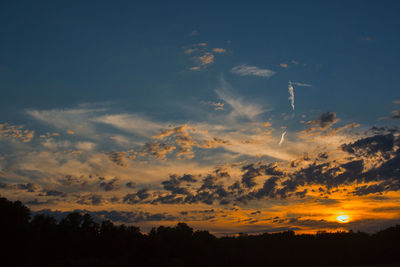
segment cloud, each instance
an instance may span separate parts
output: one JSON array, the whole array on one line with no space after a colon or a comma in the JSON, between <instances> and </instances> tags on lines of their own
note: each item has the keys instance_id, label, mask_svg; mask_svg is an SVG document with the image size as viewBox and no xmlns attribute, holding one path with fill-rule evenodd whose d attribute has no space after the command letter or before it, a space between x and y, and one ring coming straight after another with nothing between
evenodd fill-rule
<instances>
[{"instance_id":1,"label":"cloud","mask_svg":"<svg viewBox=\"0 0 400 267\"><path fill-rule=\"evenodd\" d=\"M123 130L127 132L134 133L147 137L150 134L165 126L163 124L154 122L144 117L134 114L115 114L113 115L107 115L94 118L91 120L93 121L110 125L118 129Z\"/></svg>"},{"instance_id":2,"label":"cloud","mask_svg":"<svg viewBox=\"0 0 400 267\"><path fill-rule=\"evenodd\" d=\"M292 82L293 85L297 86L308 87L312 87L312 84L303 83L297 82Z\"/></svg>"},{"instance_id":3,"label":"cloud","mask_svg":"<svg viewBox=\"0 0 400 267\"><path fill-rule=\"evenodd\" d=\"M224 110L224 103L220 102L214 102L210 104L214 106L214 110Z\"/></svg>"},{"instance_id":4,"label":"cloud","mask_svg":"<svg viewBox=\"0 0 400 267\"><path fill-rule=\"evenodd\" d=\"M136 204L145 200L151 196L151 195L148 189L147 188L143 188L135 193L125 195L123 199L123 202L129 204Z\"/></svg>"},{"instance_id":5,"label":"cloud","mask_svg":"<svg viewBox=\"0 0 400 267\"><path fill-rule=\"evenodd\" d=\"M173 216L166 213L153 213L141 211L140 210L134 211L130 211L102 210L94 211L83 209L77 209L69 211L61 211L55 210L45 209L43 210L33 211L32 216L36 215L41 214L49 215L55 218L59 221L64 218L70 213L75 212L82 214L90 214L95 221L99 223L105 220L109 220L115 223L121 223L128 224L144 222L153 221L175 221L179 219L175 216Z\"/></svg>"},{"instance_id":6,"label":"cloud","mask_svg":"<svg viewBox=\"0 0 400 267\"><path fill-rule=\"evenodd\" d=\"M202 43L198 43L192 45L195 47L203 47L207 46L207 43L203 42Z\"/></svg>"},{"instance_id":7,"label":"cloud","mask_svg":"<svg viewBox=\"0 0 400 267\"><path fill-rule=\"evenodd\" d=\"M210 101L206 102L205 101L201 101L202 104L205 104L209 105L214 106L214 110L224 110L224 105L226 105L222 102L214 102Z\"/></svg>"},{"instance_id":8,"label":"cloud","mask_svg":"<svg viewBox=\"0 0 400 267\"><path fill-rule=\"evenodd\" d=\"M127 165L127 160L132 160L136 158L135 152L132 150L128 150L130 151L123 151L121 152L113 151L105 153L109 158L109 159L117 165L122 167L126 167Z\"/></svg>"},{"instance_id":9,"label":"cloud","mask_svg":"<svg viewBox=\"0 0 400 267\"><path fill-rule=\"evenodd\" d=\"M144 147L144 151L141 153L143 156L148 155L157 159L165 159L167 155L174 151L176 148L175 146L169 145L165 143L147 142Z\"/></svg>"},{"instance_id":10,"label":"cloud","mask_svg":"<svg viewBox=\"0 0 400 267\"><path fill-rule=\"evenodd\" d=\"M204 65L210 64L214 62L214 55L212 53L208 52L206 52L206 53L198 57L198 58L203 66Z\"/></svg>"},{"instance_id":11,"label":"cloud","mask_svg":"<svg viewBox=\"0 0 400 267\"><path fill-rule=\"evenodd\" d=\"M126 182L126 187L129 188L133 189L136 188L136 183L134 182L128 182L127 184Z\"/></svg>"},{"instance_id":12,"label":"cloud","mask_svg":"<svg viewBox=\"0 0 400 267\"><path fill-rule=\"evenodd\" d=\"M103 112L107 110L106 108L96 108L78 107L80 108L66 109L38 110L27 110L26 113L35 119L50 125L64 131L69 131L69 135L73 132L82 135L93 138L97 135L93 125L90 123L92 118Z\"/></svg>"},{"instance_id":13,"label":"cloud","mask_svg":"<svg viewBox=\"0 0 400 267\"><path fill-rule=\"evenodd\" d=\"M0 136L10 137L23 142L29 142L33 139L35 132L23 128L23 126L18 126L12 125L5 123L1 124L0 125Z\"/></svg>"},{"instance_id":14,"label":"cloud","mask_svg":"<svg viewBox=\"0 0 400 267\"><path fill-rule=\"evenodd\" d=\"M291 106L294 111L295 108L295 101L294 88L291 81L289 81L288 87L289 95L289 99Z\"/></svg>"},{"instance_id":15,"label":"cloud","mask_svg":"<svg viewBox=\"0 0 400 267\"><path fill-rule=\"evenodd\" d=\"M185 124L180 126L179 126L172 129L164 130L163 130L157 135L153 136L153 138L158 139L163 139L172 135L180 134L181 133L186 130L187 130L188 126Z\"/></svg>"},{"instance_id":16,"label":"cloud","mask_svg":"<svg viewBox=\"0 0 400 267\"><path fill-rule=\"evenodd\" d=\"M199 50L195 49L193 49L189 48L191 49L187 49L183 52L186 54L190 54Z\"/></svg>"},{"instance_id":17,"label":"cloud","mask_svg":"<svg viewBox=\"0 0 400 267\"><path fill-rule=\"evenodd\" d=\"M284 142L285 138L284 140L286 133L286 131L284 131L281 136L281 138L279 144L280 145Z\"/></svg>"},{"instance_id":18,"label":"cloud","mask_svg":"<svg viewBox=\"0 0 400 267\"><path fill-rule=\"evenodd\" d=\"M214 52L217 53L226 53L226 49L222 48L215 48L211 50Z\"/></svg>"},{"instance_id":19,"label":"cloud","mask_svg":"<svg viewBox=\"0 0 400 267\"><path fill-rule=\"evenodd\" d=\"M90 151L94 149L96 146L96 144L92 142L77 142L76 144L76 148L82 150Z\"/></svg>"},{"instance_id":20,"label":"cloud","mask_svg":"<svg viewBox=\"0 0 400 267\"><path fill-rule=\"evenodd\" d=\"M233 108L233 114L231 115L238 116L243 116L248 118L252 120L258 115L264 112L264 111L261 107L256 104L252 103L244 103L244 102L241 98L234 95L231 91L231 87L221 76L220 83L220 88L216 90L216 92L220 98L224 100L227 103Z\"/></svg>"},{"instance_id":21,"label":"cloud","mask_svg":"<svg viewBox=\"0 0 400 267\"><path fill-rule=\"evenodd\" d=\"M326 129L330 127L334 124L340 120L336 117L336 113L332 112L327 112L322 114L315 120L307 122L307 125L314 126L318 127L322 129Z\"/></svg>"},{"instance_id":22,"label":"cloud","mask_svg":"<svg viewBox=\"0 0 400 267\"><path fill-rule=\"evenodd\" d=\"M394 119L400 119L400 110L393 110L392 113L393 114L391 118Z\"/></svg>"},{"instance_id":23,"label":"cloud","mask_svg":"<svg viewBox=\"0 0 400 267\"><path fill-rule=\"evenodd\" d=\"M254 66L249 66L245 64L244 64L233 67L231 70L232 73L237 74L241 76L253 76L266 77L268 78L276 74L277 73L273 71L268 69L262 69L258 67Z\"/></svg>"},{"instance_id":24,"label":"cloud","mask_svg":"<svg viewBox=\"0 0 400 267\"><path fill-rule=\"evenodd\" d=\"M116 177L111 180L107 182L101 182L99 186L99 187L105 191L111 191L116 190L120 187L119 186L118 182L119 184L120 179Z\"/></svg>"}]
</instances>

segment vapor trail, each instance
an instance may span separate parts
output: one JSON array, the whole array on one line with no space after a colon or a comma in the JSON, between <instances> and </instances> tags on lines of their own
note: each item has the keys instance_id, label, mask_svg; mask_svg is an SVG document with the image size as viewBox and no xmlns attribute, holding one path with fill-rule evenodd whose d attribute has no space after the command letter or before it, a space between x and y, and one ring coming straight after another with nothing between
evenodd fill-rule
<instances>
[{"instance_id":1,"label":"vapor trail","mask_svg":"<svg viewBox=\"0 0 400 267\"><path fill-rule=\"evenodd\" d=\"M294 92L294 88L292 83L293 82L289 81L288 89L289 93L289 98L291 105L291 106L294 111L295 107L294 103L295 99Z\"/></svg>"},{"instance_id":2,"label":"vapor trail","mask_svg":"<svg viewBox=\"0 0 400 267\"><path fill-rule=\"evenodd\" d=\"M285 134L286 136L286 131L284 133L283 131L279 144L280 145L284 142Z\"/></svg>"}]
</instances>

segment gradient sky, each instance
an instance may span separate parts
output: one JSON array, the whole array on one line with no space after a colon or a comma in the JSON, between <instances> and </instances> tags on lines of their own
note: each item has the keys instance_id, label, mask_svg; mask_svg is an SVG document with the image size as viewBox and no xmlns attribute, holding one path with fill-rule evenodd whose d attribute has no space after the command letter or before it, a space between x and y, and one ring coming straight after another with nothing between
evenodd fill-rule
<instances>
[{"instance_id":1,"label":"gradient sky","mask_svg":"<svg viewBox=\"0 0 400 267\"><path fill-rule=\"evenodd\" d=\"M400 75L400 22L398 1L260 1L236 3L229 1L145 1L3 1L0 6L0 195L13 200L19 199L33 210L59 215L74 210L91 211L97 218L138 225L146 232L151 226L170 225L182 220L196 228L209 230L217 234L272 232L292 229L298 232L347 229L375 231L400 222L400 93L398 79ZM349 215L349 223L339 223L336 218L341 215Z\"/></svg>"}]
</instances>

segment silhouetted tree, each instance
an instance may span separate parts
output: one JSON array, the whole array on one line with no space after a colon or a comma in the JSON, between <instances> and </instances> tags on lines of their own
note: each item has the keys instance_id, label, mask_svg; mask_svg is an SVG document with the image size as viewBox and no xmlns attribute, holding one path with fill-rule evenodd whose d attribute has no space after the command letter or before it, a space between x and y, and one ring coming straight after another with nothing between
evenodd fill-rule
<instances>
[{"instance_id":1,"label":"silhouetted tree","mask_svg":"<svg viewBox=\"0 0 400 267\"><path fill-rule=\"evenodd\" d=\"M181 222L173 227L160 226L152 229L149 234L142 234L136 226L116 225L110 221L104 221L99 224L88 214L73 212L69 214L58 223L52 216L38 214L30 221L30 210L18 201L13 202L0 197L0 230L2 243L6 247L1 251L0 266L219 266L303 266L377 264L389 263L395 265L400 263L400 254L398 248L400 237L400 225L388 228L373 235L360 232L338 232L334 233L320 232L314 235L306 234L296 235L292 230L273 234L267 233L256 235L243 234L218 238L206 231L195 231L185 223Z\"/></svg>"}]
</instances>

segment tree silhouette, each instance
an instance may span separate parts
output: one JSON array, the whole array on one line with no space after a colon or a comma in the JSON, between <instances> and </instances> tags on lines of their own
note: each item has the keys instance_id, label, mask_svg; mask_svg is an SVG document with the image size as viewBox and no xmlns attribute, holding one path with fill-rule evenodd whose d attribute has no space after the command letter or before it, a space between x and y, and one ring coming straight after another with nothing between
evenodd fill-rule
<instances>
[{"instance_id":1,"label":"tree silhouette","mask_svg":"<svg viewBox=\"0 0 400 267\"><path fill-rule=\"evenodd\" d=\"M13 202L0 197L0 231L3 248L1 252L1 266L230 266L301 266L383 264L400 265L400 254L398 248L400 237L400 225L390 227L375 234L368 234L360 232L338 232L334 233L320 232L314 235L306 234L297 235L292 231L254 235L243 234L218 238L206 231L195 231L185 223L180 222L174 227L161 226L154 228L147 234L142 234L139 228L134 226L116 225L110 221L104 221L99 224L88 214L73 212L69 214L58 223L52 216L37 214L30 221L30 210L18 201Z\"/></svg>"}]
</instances>

